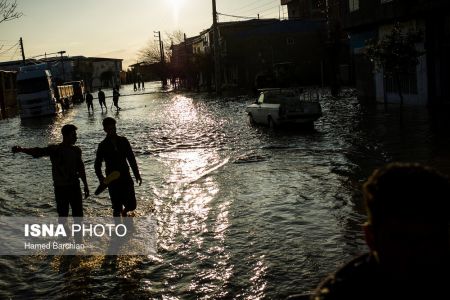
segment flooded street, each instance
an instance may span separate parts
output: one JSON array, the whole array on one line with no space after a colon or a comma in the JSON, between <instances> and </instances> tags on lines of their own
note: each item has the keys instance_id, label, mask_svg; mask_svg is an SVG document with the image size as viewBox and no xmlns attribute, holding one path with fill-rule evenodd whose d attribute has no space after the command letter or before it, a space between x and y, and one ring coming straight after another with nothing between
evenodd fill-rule
<instances>
[{"instance_id":1,"label":"flooded street","mask_svg":"<svg viewBox=\"0 0 450 300\"><path fill-rule=\"evenodd\" d=\"M84 103L58 117L23 121L18 117L0 121L0 216L56 216L49 159L34 159L22 154L12 155L11 147L16 144L29 147L42 146L60 141L60 129L64 124L73 123L78 127L78 144L82 150L91 194L98 183L93 169L97 144L105 137L101 123L105 116L116 117L118 134L126 136L133 147L143 180L142 186L135 186L138 202L137 216L154 215L158 223L158 254L152 257L58 256L36 257L28 256L0 257L0 298L68 298L223 299L281 299L291 294L309 292L328 273L354 256L366 250L360 226L364 220L364 210L359 187L374 168L393 160L423 162L450 175L450 121L446 109L431 113L424 107L406 107L402 113L396 107L363 107L353 97L334 99L325 96L322 100L323 117L317 121L314 131L274 131L248 125L244 107L254 100L249 97L226 97L219 99L208 95L160 91L157 84L147 84L146 93L133 95L132 86L123 86L119 104L123 108L118 114L111 108L111 98L107 98L108 113L102 113L95 98L95 112L89 115ZM85 216L108 216L112 214L108 193L92 196L84 201Z\"/></svg>"}]
</instances>

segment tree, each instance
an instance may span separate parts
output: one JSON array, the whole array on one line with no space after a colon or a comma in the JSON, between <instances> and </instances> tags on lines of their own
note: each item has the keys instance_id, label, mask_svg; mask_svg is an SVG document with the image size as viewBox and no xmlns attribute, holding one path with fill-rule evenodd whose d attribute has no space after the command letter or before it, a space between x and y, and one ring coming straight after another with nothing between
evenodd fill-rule
<instances>
[{"instance_id":1,"label":"tree","mask_svg":"<svg viewBox=\"0 0 450 300\"><path fill-rule=\"evenodd\" d=\"M160 62L161 59L159 42L153 40L149 40L147 44L144 48L140 49L138 53L138 57L140 61L150 64L153 63Z\"/></svg>"},{"instance_id":2,"label":"tree","mask_svg":"<svg viewBox=\"0 0 450 300\"><path fill-rule=\"evenodd\" d=\"M138 57L142 62L149 63L153 63L160 62L161 58L160 48L159 41L153 40L148 40L147 45L138 51ZM162 39L164 46L164 55L166 58L170 57L170 48L172 44L178 44L184 41L184 33L180 30L176 30L171 33L165 33L166 37Z\"/></svg>"},{"instance_id":3,"label":"tree","mask_svg":"<svg viewBox=\"0 0 450 300\"><path fill-rule=\"evenodd\" d=\"M171 42L169 43L168 44L166 39L165 44L169 45L172 44L178 44L184 41L184 33L180 30L176 30L171 33L166 32L167 39Z\"/></svg>"},{"instance_id":4,"label":"tree","mask_svg":"<svg viewBox=\"0 0 450 300\"><path fill-rule=\"evenodd\" d=\"M425 53L416 49L416 44L424 40L421 32L417 31L411 31L403 32L399 23L395 23L391 32L381 39L377 41L371 40L366 44L365 53L368 58L375 64L375 69L378 71L383 71L385 76L392 76L396 85L400 99L400 105L403 106L403 96L401 86L401 76L407 75L412 69L416 67L419 62L418 58Z\"/></svg>"},{"instance_id":5,"label":"tree","mask_svg":"<svg viewBox=\"0 0 450 300\"><path fill-rule=\"evenodd\" d=\"M11 2L8 0L0 0L0 23L8 21L19 18L24 14L22 12L18 12L16 11L17 7L17 1Z\"/></svg>"}]
</instances>

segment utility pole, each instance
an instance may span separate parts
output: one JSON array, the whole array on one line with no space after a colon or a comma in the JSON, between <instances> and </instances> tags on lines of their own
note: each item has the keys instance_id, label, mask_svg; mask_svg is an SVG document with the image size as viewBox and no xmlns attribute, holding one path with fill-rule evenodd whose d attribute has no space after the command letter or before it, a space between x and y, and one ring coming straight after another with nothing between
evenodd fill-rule
<instances>
[{"instance_id":1,"label":"utility pole","mask_svg":"<svg viewBox=\"0 0 450 300\"><path fill-rule=\"evenodd\" d=\"M19 39L21 51L23 63L25 63L25 56L24 52L23 41L22 37L20 37L20 41Z\"/></svg>"},{"instance_id":2,"label":"utility pole","mask_svg":"<svg viewBox=\"0 0 450 300\"><path fill-rule=\"evenodd\" d=\"M160 54L160 61L162 65L163 61L163 51L161 37L160 31L158 31L153 33L157 33L159 35L154 37L158 37L159 44Z\"/></svg>"},{"instance_id":3,"label":"utility pole","mask_svg":"<svg viewBox=\"0 0 450 300\"><path fill-rule=\"evenodd\" d=\"M213 27L214 49L215 71L215 82L216 92L217 94L221 94L221 74L220 55L221 55L219 47L219 36L218 38L219 32L217 22L216 1L217 0L212 0L213 20Z\"/></svg>"},{"instance_id":4,"label":"utility pole","mask_svg":"<svg viewBox=\"0 0 450 300\"><path fill-rule=\"evenodd\" d=\"M63 58L63 54L67 52L65 51L58 51L60 52L56 52L61 55L61 60L63 80L64 82L66 81L65 76L64 62Z\"/></svg>"},{"instance_id":5,"label":"utility pole","mask_svg":"<svg viewBox=\"0 0 450 300\"><path fill-rule=\"evenodd\" d=\"M167 82L165 74L165 60L163 44L161 37L160 31L154 31L155 35L157 33L158 35L154 37L158 37L159 43L160 53L160 57L161 73L162 85L165 86L167 85Z\"/></svg>"}]
</instances>

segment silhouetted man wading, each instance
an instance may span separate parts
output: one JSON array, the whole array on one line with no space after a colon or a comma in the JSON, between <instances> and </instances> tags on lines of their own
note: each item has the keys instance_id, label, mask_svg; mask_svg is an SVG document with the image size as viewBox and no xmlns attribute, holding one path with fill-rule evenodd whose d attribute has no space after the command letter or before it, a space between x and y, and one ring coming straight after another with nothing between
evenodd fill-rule
<instances>
[{"instance_id":1,"label":"silhouetted man wading","mask_svg":"<svg viewBox=\"0 0 450 300\"><path fill-rule=\"evenodd\" d=\"M82 160L82 150L77 146L75 146L77 139L76 131L77 127L71 124L63 125L61 132L63 136L62 144L52 145L42 148L23 148L15 145L12 149L13 153L23 152L36 158L45 156L49 156L52 164L52 174L54 185L54 191L57 209L59 217L67 217L69 212L69 205L72 209L72 217L83 217L82 196L79 179L80 177L84 185L84 194L86 198L89 196L89 189L87 183L84 164Z\"/></svg>"}]
</instances>

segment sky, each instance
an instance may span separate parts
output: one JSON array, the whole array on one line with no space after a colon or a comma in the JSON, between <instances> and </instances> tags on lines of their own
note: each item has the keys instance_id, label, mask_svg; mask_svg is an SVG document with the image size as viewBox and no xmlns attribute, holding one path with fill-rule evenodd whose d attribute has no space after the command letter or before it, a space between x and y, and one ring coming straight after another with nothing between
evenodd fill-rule
<instances>
[{"instance_id":1,"label":"sky","mask_svg":"<svg viewBox=\"0 0 450 300\"><path fill-rule=\"evenodd\" d=\"M197 35L203 30L209 28L212 24L212 0L70 0L17 0L18 10L24 14L21 18L6 22L0 23L0 61L5 61L21 59L20 52L17 43L22 36L25 56L29 57L66 50L66 55L71 56L81 55L86 56L116 58L123 59L123 67L124 71L131 64L138 62L138 53L150 40L156 40L154 32L159 30L163 36L179 29L189 37ZM236 16L255 17L259 14L261 18L265 18L282 16L279 0L216 0L217 9L219 13ZM219 15L219 21L237 21L242 19ZM286 6L283 11L287 15Z\"/></svg>"}]
</instances>

